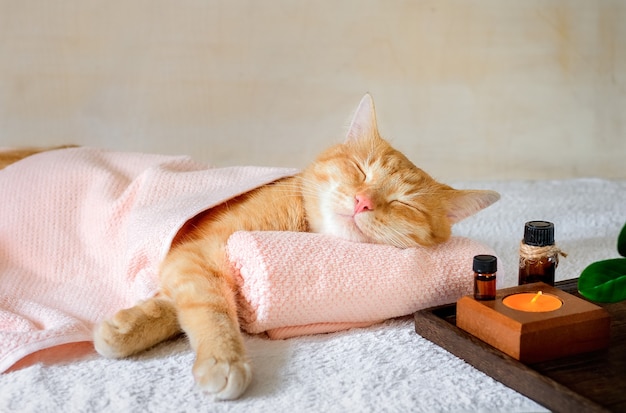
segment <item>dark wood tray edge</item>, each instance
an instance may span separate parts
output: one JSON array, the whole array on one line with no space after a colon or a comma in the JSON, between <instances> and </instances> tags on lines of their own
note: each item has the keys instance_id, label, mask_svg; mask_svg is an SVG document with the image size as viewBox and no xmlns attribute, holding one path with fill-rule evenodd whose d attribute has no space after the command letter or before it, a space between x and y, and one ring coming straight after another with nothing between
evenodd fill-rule
<instances>
[{"instance_id":1,"label":"dark wood tray edge","mask_svg":"<svg viewBox=\"0 0 626 413\"><path fill-rule=\"evenodd\" d=\"M592 412L611 412L604 407L555 381L460 329L437 314L455 311L456 303L422 310L414 313L416 333L440 346L496 380L526 396L547 408L555 412L587 411ZM576 280L566 280L555 285L568 293L576 290Z\"/></svg>"}]
</instances>

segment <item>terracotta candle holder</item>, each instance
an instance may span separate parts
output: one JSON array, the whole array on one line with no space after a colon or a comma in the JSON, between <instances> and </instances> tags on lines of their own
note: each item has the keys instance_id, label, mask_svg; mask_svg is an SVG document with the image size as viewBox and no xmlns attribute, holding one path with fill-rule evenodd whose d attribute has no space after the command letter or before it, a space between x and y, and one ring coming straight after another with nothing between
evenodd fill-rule
<instances>
[{"instance_id":1,"label":"terracotta candle holder","mask_svg":"<svg viewBox=\"0 0 626 413\"><path fill-rule=\"evenodd\" d=\"M603 308L541 282L498 290L495 300L477 301L471 296L465 296L457 301L456 326L466 331L512 357L525 363L534 363L570 355L601 349L608 346L610 337L610 316Z\"/></svg>"}]
</instances>

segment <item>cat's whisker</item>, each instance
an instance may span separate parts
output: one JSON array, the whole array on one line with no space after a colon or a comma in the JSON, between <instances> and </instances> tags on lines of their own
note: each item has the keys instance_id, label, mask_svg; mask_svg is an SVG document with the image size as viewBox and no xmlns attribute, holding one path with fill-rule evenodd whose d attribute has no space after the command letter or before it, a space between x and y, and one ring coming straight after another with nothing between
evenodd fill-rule
<instances>
[{"instance_id":1,"label":"cat's whisker","mask_svg":"<svg viewBox=\"0 0 626 413\"><path fill-rule=\"evenodd\" d=\"M387 244L402 248L406 248L416 246L416 244L409 235L392 226L374 226L368 229L373 233L373 238L377 240L381 243Z\"/></svg>"}]
</instances>

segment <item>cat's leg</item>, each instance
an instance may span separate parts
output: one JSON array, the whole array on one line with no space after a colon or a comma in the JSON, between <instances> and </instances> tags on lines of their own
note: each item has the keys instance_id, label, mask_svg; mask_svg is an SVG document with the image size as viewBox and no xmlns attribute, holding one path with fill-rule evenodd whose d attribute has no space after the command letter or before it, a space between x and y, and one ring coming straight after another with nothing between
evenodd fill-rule
<instances>
[{"instance_id":1,"label":"cat's leg","mask_svg":"<svg viewBox=\"0 0 626 413\"><path fill-rule=\"evenodd\" d=\"M202 389L220 399L234 399L239 397L246 389L251 379L251 369L246 357L244 344L238 321L235 297L230 272L221 243L217 240L205 240L201 242L191 242L179 246L168 255L161 269L162 290L174 299L181 328L185 332L196 355L193 371L194 379Z\"/></svg>"},{"instance_id":2,"label":"cat's leg","mask_svg":"<svg viewBox=\"0 0 626 413\"><path fill-rule=\"evenodd\" d=\"M133 307L119 311L110 319L104 321L97 326L94 332L94 346L101 355L111 358L122 358L140 352L180 333L180 327L178 323L175 309L171 299L157 296L139 303Z\"/></svg>"}]
</instances>

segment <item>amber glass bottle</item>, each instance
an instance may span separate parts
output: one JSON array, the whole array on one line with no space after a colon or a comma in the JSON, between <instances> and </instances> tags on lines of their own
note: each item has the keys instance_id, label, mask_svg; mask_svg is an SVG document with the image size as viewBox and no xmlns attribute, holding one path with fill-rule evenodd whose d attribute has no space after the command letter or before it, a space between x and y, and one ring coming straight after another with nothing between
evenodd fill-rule
<instances>
[{"instance_id":1,"label":"amber glass bottle","mask_svg":"<svg viewBox=\"0 0 626 413\"><path fill-rule=\"evenodd\" d=\"M473 260L474 282L474 298L477 300L495 300L496 292L496 283L497 261L497 257L490 255L476 255Z\"/></svg>"},{"instance_id":2,"label":"amber glass bottle","mask_svg":"<svg viewBox=\"0 0 626 413\"><path fill-rule=\"evenodd\" d=\"M555 270L558 265L558 257L560 250L555 246L554 235L554 224L547 221L530 221L525 223L524 233L524 237L520 245L520 254L518 283L519 285L537 282L543 282L553 286L555 282Z\"/></svg>"}]
</instances>

